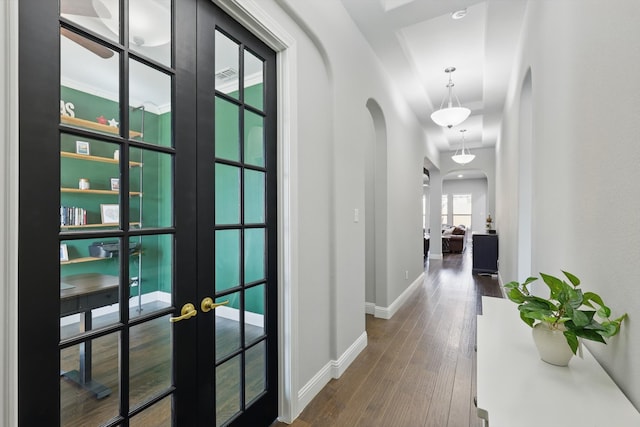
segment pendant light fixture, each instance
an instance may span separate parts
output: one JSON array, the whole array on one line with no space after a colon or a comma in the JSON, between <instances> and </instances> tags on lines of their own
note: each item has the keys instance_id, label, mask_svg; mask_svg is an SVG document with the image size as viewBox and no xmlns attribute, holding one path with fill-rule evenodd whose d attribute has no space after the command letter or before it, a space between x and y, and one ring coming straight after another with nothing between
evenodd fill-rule
<instances>
[{"instance_id":1,"label":"pendant light fixture","mask_svg":"<svg viewBox=\"0 0 640 427\"><path fill-rule=\"evenodd\" d=\"M466 129L461 129L460 131L462 135L462 147L458 149L452 157L453 161L459 164L466 164L472 161L476 157L470 153L468 149L465 152L465 141L464 134L466 131Z\"/></svg>"},{"instance_id":2,"label":"pendant light fixture","mask_svg":"<svg viewBox=\"0 0 640 427\"><path fill-rule=\"evenodd\" d=\"M451 128L461 123L469 117L471 110L461 106L459 100L453 93L453 88L454 84L451 78L451 73L455 71L456 67L449 67L444 70L449 76L449 81L446 87L448 90L447 96L444 97L439 110L436 111L431 114L431 119L440 126L444 126ZM454 106L453 100L455 96L456 106ZM445 104L445 100L447 100L447 106L443 108Z\"/></svg>"}]
</instances>

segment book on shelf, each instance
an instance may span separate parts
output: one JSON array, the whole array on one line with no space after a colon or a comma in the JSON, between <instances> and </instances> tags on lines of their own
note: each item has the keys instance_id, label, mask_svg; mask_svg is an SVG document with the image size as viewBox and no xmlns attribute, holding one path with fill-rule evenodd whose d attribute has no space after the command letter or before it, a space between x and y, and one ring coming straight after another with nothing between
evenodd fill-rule
<instances>
[{"instance_id":1,"label":"book on shelf","mask_svg":"<svg viewBox=\"0 0 640 427\"><path fill-rule=\"evenodd\" d=\"M79 207L74 207L60 206L60 226L78 226L87 225L87 210Z\"/></svg>"}]
</instances>

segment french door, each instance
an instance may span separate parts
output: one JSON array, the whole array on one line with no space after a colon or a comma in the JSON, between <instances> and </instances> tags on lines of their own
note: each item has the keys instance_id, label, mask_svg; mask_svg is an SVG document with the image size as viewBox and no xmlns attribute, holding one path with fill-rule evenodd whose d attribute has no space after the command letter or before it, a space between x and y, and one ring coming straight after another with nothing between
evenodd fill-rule
<instances>
[{"instance_id":1,"label":"french door","mask_svg":"<svg viewBox=\"0 0 640 427\"><path fill-rule=\"evenodd\" d=\"M58 2L20 1L20 96L19 353L19 425L76 426L268 426L277 416L276 108L274 52L207 0L111 0L62 0ZM59 260L53 253L59 245Z\"/></svg>"}]
</instances>

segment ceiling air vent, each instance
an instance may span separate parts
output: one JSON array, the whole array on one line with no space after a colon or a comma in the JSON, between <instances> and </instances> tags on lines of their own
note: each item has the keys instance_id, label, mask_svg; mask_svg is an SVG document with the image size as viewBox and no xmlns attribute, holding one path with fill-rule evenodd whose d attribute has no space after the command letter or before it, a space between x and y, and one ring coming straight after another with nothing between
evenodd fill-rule
<instances>
[{"instance_id":1,"label":"ceiling air vent","mask_svg":"<svg viewBox=\"0 0 640 427\"><path fill-rule=\"evenodd\" d=\"M227 67L216 72L215 77L216 79L223 80L228 80L232 79L237 78L238 73L236 69L229 67Z\"/></svg>"}]
</instances>

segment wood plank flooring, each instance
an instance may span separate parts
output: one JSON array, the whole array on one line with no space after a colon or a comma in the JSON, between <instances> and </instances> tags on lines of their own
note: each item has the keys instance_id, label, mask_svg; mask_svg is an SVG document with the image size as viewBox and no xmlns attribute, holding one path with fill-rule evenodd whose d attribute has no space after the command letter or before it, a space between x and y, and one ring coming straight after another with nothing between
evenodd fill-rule
<instances>
[{"instance_id":1,"label":"wood plank flooring","mask_svg":"<svg viewBox=\"0 0 640 427\"><path fill-rule=\"evenodd\" d=\"M475 354L476 316L481 311L480 300L481 295L501 296L495 276L471 276L471 247L463 254L449 254L442 260L428 262L424 284L392 319L384 320L367 316L368 345L339 380L332 380L308 406L294 423L292 427L432 427L481 427L472 402L475 391ZM98 401L66 380L61 379L63 426L88 426L99 425L118 413L118 343L115 335L97 339L94 348L94 377L113 389L112 396ZM133 330L132 343L131 375L133 406L169 386L171 366L169 346L170 326L166 318L161 318ZM171 399L167 399L132 420L132 426L169 426ZM76 369L78 365L78 347L62 351L61 370ZM255 385L257 391L262 389L263 383L259 380ZM229 331L237 331L237 326L229 325ZM136 354L146 361L138 363ZM218 342L219 348L225 348L224 342ZM273 427L287 426L276 422ZM256 364L257 372L264 368ZM218 338L225 336L220 330Z\"/></svg>"},{"instance_id":2,"label":"wood plank flooring","mask_svg":"<svg viewBox=\"0 0 640 427\"><path fill-rule=\"evenodd\" d=\"M104 425L119 414L119 358L122 350L119 344L119 335L115 333L93 340L93 379L111 389L111 395L98 400L89 392L62 377L60 381L61 401L61 427L86 427ZM171 356L171 326L167 315L144 323L130 329L129 368L130 372L129 396L132 409L168 389L171 384L172 361ZM216 373L218 378L217 417L225 421L239 411L239 380L240 376L239 357L217 367ZM246 352L246 368L249 378L246 384L246 396L249 401L264 391L264 346L259 344ZM132 419L130 425L138 427L171 427L171 400L169 396ZM216 316L216 343L219 355L224 356L238 348L240 341L239 322ZM78 370L80 349L78 345L61 350L61 371ZM246 324L245 331L247 342L253 342L263 335L263 328ZM108 325L117 322L117 312L95 319L94 325ZM64 326L63 336L75 335L79 329L77 325ZM152 312L153 305L145 305L145 312Z\"/></svg>"},{"instance_id":3,"label":"wood plank flooring","mask_svg":"<svg viewBox=\"0 0 640 427\"><path fill-rule=\"evenodd\" d=\"M368 346L339 379L330 381L293 423L291 427L419 427L481 427L481 420L477 418L473 400L475 393L475 367L476 315L481 313L481 295L501 296L496 276L475 276L471 274L471 246L462 254L445 254L443 260L432 260L427 263L425 282L410 300L389 320L377 319L367 314L366 324ZM285 427L284 423L276 422L271 427Z\"/></svg>"}]
</instances>

